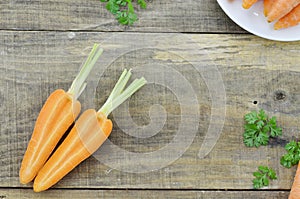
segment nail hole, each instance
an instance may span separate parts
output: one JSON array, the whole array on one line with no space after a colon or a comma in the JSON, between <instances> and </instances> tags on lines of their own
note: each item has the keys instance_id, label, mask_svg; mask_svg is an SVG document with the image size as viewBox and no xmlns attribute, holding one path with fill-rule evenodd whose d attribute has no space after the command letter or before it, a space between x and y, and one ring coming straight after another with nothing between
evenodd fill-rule
<instances>
[{"instance_id":1,"label":"nail hole","mask_svg":"<svg viewBox=\"0 0 300 199\"><path fill-rule=\"evenodd\" d=\"M76 35L74 32L70 32L69 34L68 32L68 37L69 39L73 39Z\"/></svg>"},{"instance_id":2,"label":"nail hole","mask_svg":"<svg viewBox=\"0 0 300 199\"><path fill-rule=\"evenodd\" d=\"M257 105L255 104L259 103L257 101L253 101L253 104Z\"/></svg>"},{"instance_id":3,"label":"nail hole","mask_svg":"<svg viewBox=\"0 0 300 199\"><path fill-rule=\"evenodd\" d=\"M286 93L283 91L276 91L274 94L274 100L277 101L284 101L286 98Z\"/></svg>"}]
</instances>

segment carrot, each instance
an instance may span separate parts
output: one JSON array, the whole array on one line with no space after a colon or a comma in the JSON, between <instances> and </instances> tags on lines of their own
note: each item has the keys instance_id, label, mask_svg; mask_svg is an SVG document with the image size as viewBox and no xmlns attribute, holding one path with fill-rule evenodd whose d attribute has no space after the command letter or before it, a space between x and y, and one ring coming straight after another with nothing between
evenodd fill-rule
<instances>
[{"instance_id":1,"label":"carrot","mask_svg":"<svg viewBox=\"0 0 300 199\"><path fill-rule=\"evenodd\" d=\"M292 184L291 190L289 196L289 198L287 199L299 199L300 197L300 163L299 161L298 165L294 179L293 186Z\"/></svg>"},{"instance_id":2,"label":"carrot","mask_svg":"<svg viewBox=\"0 0 300 199\"><path fill-rule=\"evenodd\" d=\"M48 98L42 108L37 118L33 132L26 151L23 158L19 174L21 183L25 184L32 181L44 164L63 135L74 121L80 112L81 106L80 102L77 99L86 86L85 80L93 67L96 61L102 53L103 49L100 49L98 45L95 45L89 56L79 73L73 82L68 92L61 89L55 90Z\"/></svg>"},{"instance_id":3,"label":"carrot","mask_svg":"<svg viewBox=\"0 0 300 199\"><path fill-rule=\"evenodd\" d=\"M277 21L274 25L274 29L276 30L284 28L288 28L289 27L298 25L300 22L300 4L293 9L293 10L283 17Z\"/></svg>"},{"instance_id":4,"label":"carrot","mask_svg":"<svg viewBox=\"0 0 300 199\"><path fill-rule=\"evenodd\" d=\"M125 69L106 102L97 112L91 109L85 111L76 122L70 133L38 173L34 181L34 191L37 192L43 191L49 188L55 184L83 161L93 154L103 143L111 133L113 126L112 121L106 117L116 108L146 83L146 79L142 78L134 80L128 88L123 91L131 75L131 71Z\"/></svg>"},{"instance_id":5,"label":"carrot","mask_svg":"<svg viewBox=\"0 0 300 199\"><path fill-rule=\"evenodd\" d=\"M272 4L277 0L264 0L264 15L267 17L270 10L272 6Z\"/></svg>"},{"instance_id":6,"label":"carrot","mask_svg":"<svg viewBox=\"0 0 300 199\"><path fill-rule=\"evenodd\" d=\"M244 9L248 9L259 0L243 0L242 6Z\"/></svg>"},{"instance_id":7,"label":"carrot","mask_svg":"<svg viewBox=\"0 0 300 199\"><path fill-rule=\"evenodd\" d=\"M272 6L269 11L267 17L268 22L272 22L276 20L278 20L287 14L295 7L300 3L300 0L277 0L272 3Z\"/></svg>"}]
</instances>

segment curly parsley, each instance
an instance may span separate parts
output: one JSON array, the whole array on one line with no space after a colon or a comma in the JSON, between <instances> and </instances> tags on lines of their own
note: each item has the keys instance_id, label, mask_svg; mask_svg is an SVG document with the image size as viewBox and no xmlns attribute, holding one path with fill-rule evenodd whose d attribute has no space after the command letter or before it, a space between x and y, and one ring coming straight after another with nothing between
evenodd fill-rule
<instances>
[{"instance_id":1,"label":"curly parsley","mask_svg":"<svg viewBox=\"0 0 300 199\"><path fill-rule=\"evenodd\" d=\"M287 168L291 168L292 166L297 164L299 162L300 158L300 142L292 141L287 144L286 144L285 148L287 152L286 154L281 157L280 162L281 165Z\"/></svg>"},{"instance_id":2,"label":"curly parsley","mask_svg":"<svg viewBox=\"0 0 300 199\"><path fill-rule=\"evenodd\" d=\"M244 118L246 123L244 126L244 135L243 133L244 140L244 144L249 147L254 147L252 146L258 147L262 145L267 145L270 137L274 137L282 135L282 129L278 126L277 128L276 117L269 118L265 112L262 108L259 112L253 111L247 114L246 114Z\"/></svg>"},{"instance_id":3,"label":"curly parsley","mask_svg":"<svg viewBox=\"0 0 300 199\"><path fill-rule=\"evenodd\" d=\"M112 13L116 18L120 24L127 25L132 25L135 21L139 20L138 19L134 9L132 2L132 0L99 0L102 2L107 2L106 5L106 9ZM147 6L145 0L137 0L137 4L142 8L145 9Z\"/></svg>"},{"instance_id":4,"label":"curly parsley","mask_svg":"<svg viewBox=\"0 0 300 199\"><path fill-rule=\"evenodd\" d=\"M277 179L277 177L275 171L273 169L266 166L259 166L258 169L258 171L254 172L253 175L256 178L252 180L254 189L258 189L264 186L268 186L269 185L269 181L272 180Z\"/></svg>"}]
</instances>

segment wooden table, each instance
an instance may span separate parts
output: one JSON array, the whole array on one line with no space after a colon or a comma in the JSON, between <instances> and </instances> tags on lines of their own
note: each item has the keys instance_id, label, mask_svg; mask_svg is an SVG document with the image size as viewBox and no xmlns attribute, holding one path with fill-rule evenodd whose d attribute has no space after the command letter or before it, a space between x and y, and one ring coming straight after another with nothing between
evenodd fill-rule
<instances>
[{"instance_id":1,"label":"wooden table","mask_svg":"<svg viewBox=\"0 0 300 199\"><path fill-rule=\"evenodd\" d=\"M0 198L250 198L287 198L296 168L286 169L279 164L280 158L285 152L284 145L293 138L299 138L300 98L300 71L299 42L278 42L266 40L245 32L230 20L223 12L215 1L196 0L182 1L178 0L150 1L146 10L138 10L139 21L132 27L120 26L106 10L103 3L96 0L83 1L52 0L50 1L2 0L0 4L0 113L0 186ZM129 102L116 111L111 117L115 125L110 138L110 144L138 155L151 154L169 146L180 132L181 121L186 128L186 134L175 147L166 154L159 154L141 162L134 160L130 161L131 156L123 156L128 159L117 159L116 155L102 148L98 151L101 158L93 156L85 161L50 190L42 193L33 193L32 184L20 185L18 177L20 164L39 112L48 95L58 87L67 90L94 43L100 43L104 49L104 53L88 80L88 87L79 99L82 104L82 110L89 108L99 108L106 98L122 69L132 67L134 76L144 75L152 81L139 91ZM263 108L269 115L276 116L279 124L283 129L283 136L272 140L268 146L257 148L246 148L243 143L243 115L249 112ZM259 165L266 165L275 169L279 180L272 181L268 187L260 191L253 190L252 185L253 173ZM153 137L148 138L131 136L133 125L144 126ZM201 147L205 149L213 148L205 157L197 156ZM221 126L225 122L220 134L207 135L211 128L217 130ZM163 165L164 159L171 157L170 164ZM155 129L158 122L166 120L159 129ZM189 110L189 114L183 114L183 110ZM186 84L180 88L181 81Z\"/></svg>"}]
</instances>

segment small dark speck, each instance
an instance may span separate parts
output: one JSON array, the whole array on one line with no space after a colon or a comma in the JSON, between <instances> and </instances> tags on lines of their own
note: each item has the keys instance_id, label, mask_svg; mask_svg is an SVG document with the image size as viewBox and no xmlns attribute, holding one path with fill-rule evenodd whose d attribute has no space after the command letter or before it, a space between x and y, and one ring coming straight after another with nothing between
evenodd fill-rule
<instances>
[{"instance_id":1,"label":"small dark speck","mask_svg":"<svg viewBox=\"0 0 300 199\"><path fill-rule=\"evenodd\" d=\"M253 105L254 103L255 105L259 103L257 101L253 101Z\"/></svg>"}]
</instances>

